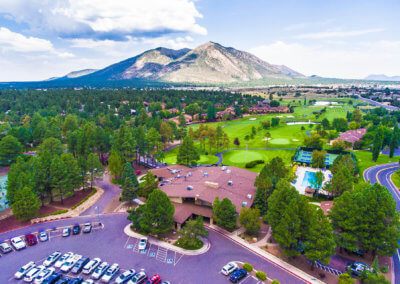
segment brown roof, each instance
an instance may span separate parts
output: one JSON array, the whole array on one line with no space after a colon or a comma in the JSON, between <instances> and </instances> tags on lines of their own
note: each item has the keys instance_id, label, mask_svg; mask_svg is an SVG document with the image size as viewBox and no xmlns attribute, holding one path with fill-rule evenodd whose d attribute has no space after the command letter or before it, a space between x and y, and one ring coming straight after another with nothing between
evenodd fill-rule
<instances>
[{"instance_id":1,"label":"brown roof","mask_svg":"<svg viewBox=\"0 0 400 284\"><path fill-rule=\"evenodd\" d=\"M192 216L192 214L210 218L212 217L212 209L211 207L201 206L190 203L173 203L173 204L175 208L174 217L174 221L180 224L184 223L188 218Z\"/></svg>"},{"instance_id":2,"label":"brown roof","mask_svg":"<svg viewBox=\"0 0 400 284\"><path fill-rule=\"evenodd\" d=\"M321 202L321 208L324 212L325 215L329 215L329 211L330 211L333 205L333 201L325 201Z\"/></svg>"},{"instance_id":3,"label":"brown roof","mask_svg":"<svg viewBox=\"0 0 400 284\"><path fill-rule=\"evenodd\" d=\"M172 166L164 168L154 169L152 171L156 176L165 178L160 184L160 189L164 191L169 197L174 197L193 198L208 202L212 204L217 196L221 200L228 197L236 207L236 211L239 213L244 201L249 208L253 203L256 190L254 183L257 173L234 167L229 166L222 170L222 167L204 167L190 168L183 166ZM178 173L172 173L173 170L182 170ZM233 185L227 185L230 180ZM193 187L189 191L189 186Z\"/></svg>"}]
</instances>

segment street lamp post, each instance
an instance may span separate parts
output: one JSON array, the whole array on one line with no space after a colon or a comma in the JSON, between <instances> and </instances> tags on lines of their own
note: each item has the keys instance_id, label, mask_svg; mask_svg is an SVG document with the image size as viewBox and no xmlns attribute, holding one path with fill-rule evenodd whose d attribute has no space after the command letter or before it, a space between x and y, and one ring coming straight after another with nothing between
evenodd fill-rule
<instances>
[{"instance_id":1,"label":"street lamp post","mask_svg":"<svg viewBox=\"0 0 400 284\"><path fill-rule=\"evenodd\" d=\"M99 208L97 205L95 208L97 211L98 219L98 223L100 227L101 224L100 217Z\"/></svg>"}]
</instances>

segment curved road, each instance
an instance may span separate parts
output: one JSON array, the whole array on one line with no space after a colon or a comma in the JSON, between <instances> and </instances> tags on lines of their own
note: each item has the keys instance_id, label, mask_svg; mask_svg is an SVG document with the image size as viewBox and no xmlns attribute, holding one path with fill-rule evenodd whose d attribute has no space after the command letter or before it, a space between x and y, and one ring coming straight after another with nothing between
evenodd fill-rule
<instances>
[{"instance_id":1,"label":"curved road","mask_svg":"<svg viewBox=\"0 0 400 284\"><path fill-rule=\"evenodd\" d=\"M374 166L369 168L365 170L363 174L364 180L368 181L372 184L377 182L386 187L391 193L396 202L396 207L397 211L400 211L400 192L391 180L391 175L399 169L399 163L389 163L391 164L386 164ZM393 257L393 264L394 268L395 284L400 284L400 250L398 249L396 254Z\"/></svg>"}]
</instances>

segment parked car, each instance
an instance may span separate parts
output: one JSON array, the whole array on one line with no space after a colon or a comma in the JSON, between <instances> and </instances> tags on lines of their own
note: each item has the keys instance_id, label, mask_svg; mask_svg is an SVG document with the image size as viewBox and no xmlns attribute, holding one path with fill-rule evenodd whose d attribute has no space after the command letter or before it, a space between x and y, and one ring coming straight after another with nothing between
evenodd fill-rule
<instances>
[{"instance_id":1,"label":"parked car","mask_svg":"<svg viewBox=\"0 0 400 284\"><path fill-rule=\"evenodd\" d=\"M349 254L354 254L360 257L363 257L364 255L364 254L363 250L361 250L357 248L353 250L349 249L345 247L344 246L344 250Z\"/></svg>"},{"instance_id":2,"label":"parked car","mask_svg":"<svg viewBox=\"0 0 400 284\"><path fill-rule=\"evenodd\" d=\"M39 240L42 242L44 242L48 240L48 233L44 231L40 231L42 232L39 232Z\"/></svg>"},{"instance_id":3,"label":"parked car","mask_svg":"<svg viewBox=\"0 0 400 284\"><path fill-rule=\"evenodd\" d=\"M137 176L141 174L142 172L140 170L136 170L138 171L135 171L135 175L137 175Z\"/></svg>"},{"instance_id":4,"label":"parked car","mask_svg":"<svg viewBox=\"0 0 400 284\"><path fill-rule=\"evenodd\" d=\"M233 272L238 269L238 265L234 262L230 262L224 266L221 270L221 273L226 276L230 275Z\"/></svg>"},{"instance_id":5,"label":"parked car","mask_svg":"<svg viewBox=\"0 0 400 284\"><path fill-rule=\"evenodd\" d=\"M75 264L76 264L78 260L82 258L82 256L77 254L71 258L66 261L61 267L61 271L65 273L70 271Z\"/></svg>"},{"instance_id":6,"label":"parked car","mask_svg":"<svg viewBox=\"0 0 400 284\"><path fill-rule=\"evenodd\" d=\"M43 263L44 266L48 267L54 264L61 256L61 252L60 251L56 251L54 252L46 258L46 259Z\"/></svg>"},{"instance_id":7,"label":"parked car","mask_svg":"<svg viewBox=\"0 0 400 284\"><path fill-rule=\"evenodd\" d=\"M74 266L71 271L72 273L77 274L81 272L84 267L90 260L90 259L86 257L82 257L82 258L78 260Z\"/></svg>"},{"instance_id":8,"label":"parked car","mask_svg":"<svg viewBox=\"0 0 400 284\"><path fill-rule=\"evenodd\" d=\"M142 283L147 279L147 275L144 271L140 271L140 272L134 275L128 282L128 284L138 284Z\"/></svg>"},{"instance_id":9,"label":"parked car","mask_svg":"<svg viewBox=\"0 0 400 284\"><path fill-rule=\"evenodd\" d=\"M59 258L56 262L54 266L57 268L60 268L68 259L73 258L71 257L75 254L72 252L68 252L66 253Z\"/></svg>"},{"instance_id":10,"label":"parked car","mask_svg":"<svg viewBox=\"0 0 400 284\"><path fill-rule=\"evenodd\" d=\"M63 229L62 233L62 237L66 237L70 236L71 232L71 228L69 227L67 227Z\"/></svg>"},{"instance_id":11,"label":"parked car","mask_svg":"<svg viewBox=\"0 0 400 284\"><path fill-rule=\"evenodd\" d=\"M18 280L23 278L31 269L35 267L35 263L32 261L29 262L23 266L14 274L14 278Z\"/></svg>"},{"instance_id":12,"label":"parked car","mask_svg":"<svg viewBox=\"0 0 400 284\"><path fill-rule=\"evenodd\" d=\"M230 281L234 283L236 283L240 281L242 279L247 276L247 271L243 269L241 269L234 271L230 276Z\"/></svg>"},{"instance_id":13,"label":"parked car","mask_svg":"<svg viewBox=\"0 0 400 284\"><path fill-rule=\"evenodd\" d=\"M4 254L10 253L12 250L11 246L7 243L4 242L0 244L0 251Z\"/></svg>"},{"instance_id":14,"label":"parked car","mask_svg":"<svg viewBox=\"0 0 400 284\"><path fill-rule=\"evenodd\" d=\"M68 281L72 280L68 277L64 277L66 278L61 278L58 280L57 281L55 284L66 284L70 282Z\"/></svg>"},{"instance_id":15,"label":"parked car","mask_svg":"<svg viewBox=\"0 0 400 284\"><path fill-rule=\"evenodd\" d=\"M79 277L81 276L74 278L69 281L68 284L81 284L83 281L83 277Z\"/></svg>"},{"instance_id":16,"label":"parked car","mask_svg":"<svg viewBox=\"0 0 400 284\"><path fill-rule=\"evenodd\" d=\"M157 284L161 283L161 276L158 274L156 274L153 276L149 279L148 278L147 284Z\"/></svg>"},{"instance_id":17,"label":"parked car","mask_svg":"<svg viewBox=\"0 0 400 284\"><path fill-rule=\"evenodd\" d=\"M103 262L102 264L97 267L94 271L92 275L92 278L96 280L100 279L107 270L109 268L109 264L107 262Z\"/></svg>"},{"instance_id":18,"label":"parked car","mask_svg":"<svg viewBox=\"0 0 400 284\"><path fill-rule=\"evenodd\" d=\"M26 248L26 244L24 240L23 241L21 237L15 237L11 239L11 243L15 250L20 250Z\"/></svg>"},{"instance_id":19,"label":"parked car","mask_svg":"<svg viewBox=\"0 0 400 284\"><path fill-rule=\"evenodd\" d=\"M61 273L54 273L44 281L43 284L54 284L59 280L61 279L62 275Z\"/></svg>"},{"instance_id":20,"label":"parked car","mask_svg":"<svg viewBox=\"0 0 400 284\"><path fill-rule=\"evenodd\" d=\"M27 273L26 273L24 277L24 281L29 283L33 281L36 277L45 267L41 265L33 268Z\"/></svg>"},{"instance_id":21,"label":"parked car","mask_svg":"<svg viewBox=\"0 0 400 284\"><path fill-rule=\"evenodd\" d=\"M146 237L142 237L139 242L138 249L141 250L145 250L147 246L148 238Z\"/></svg>"},{"instance_id":22,"label":"parked car","mask_svg":"<svg viewBox=\"0 0 400 284\"><path fill-rule=\"evenodd\" d=\"M90 233L92 230L92 224L90 223L85 223L83 227L83 233Z\"/></svg>"},{"instance_id":23,"label":"parked car","mask_svg":"<svg viewBox=\"0 0 400 284\"><path fill-rule=\"evenodd\" d=\"M133 269L129 269L131 270L127 270L118 277L116 278L115 283L120 284L126 283L131 278L135 275L135 270Z\"/></svg>"},{"instance_id":24,"label":"parked car","mask_svg":"<svg viewBox=\"0 0 400 284\"><path fill-rule=\"evenodd\" d=\"M46 268L39 272L39 274L35 277L34 282L36 284L41 284L49 277L55 272L55 268L51 267L50 268Z\"/></svg>"},{"instance_id":25,"label":"parked car","mask_svg":"<svg viewBox=\"0 0 400 284\"><path fill-rule=\"evenodd\" d=\"M72 234L75 235L79 234L81 229L79 225L74 225L72 230Z\"/></svg>"},{"instance_id":26,"label":"parked car","mask_svg":"<svg viewBox=\"0 0 400 284\"><path fill-rule=\"evenodd\" d=\"M95 258L91 260L84 266L83 271L84 274L90 274L100 265L101 261L101 259L99 258Z\"/></svg>"},{"instance_id":27,"label":"parked car","mask_svg":"<svg viewBox=\"0 0 400 284\"><path fill-rule=\"evenodd\" d=\"M105 283L108 283L115 277L119 270L120 269L118 264L117 263L113 263L107 270L106 273L102 276L101 281Z\"/></svg>"},{"instance_id":28,"label":"parked car","mask_svg":"<svg viewBox=\"0 0 400 284\"><path fill-rule=\"evenodd\" d=\"M38 241L37 240L36 236L33 234L29 234L25 236L27 244L30 246L32 246L36 244L37 244Z\"/></svg>"},{"instance_id":29,"label":"parked car","mask_svg":"<svg viewBox=\"0 0 400 284\"><path fill-rule=\"evenodd\" d=\"M55 284L66 284L70 282L68 281L72 280L68 277L64 277L66 278L61 278L58 280L57 281Z\"/></svg>"},{"instance_id":30,"label":"parked car","mask_svg":"<svg viewBox=\"0 0 400 284\"><path fill-rule=\"evenodd\" d=\"M94 284L95 283L93 279L88 279L84 281L83 280L82 284Z\"/></svg>"},{"instance_id":31,"label":"parked car","mask_svg":"<svg viewBox=\"0 0 400 284\"><path fill-rule=\"evenodd\" d=\"M168 281L164 281L160 284L172 284Z\"/></svg>"},{"instance_id":32,"label":"parked car","mask_svg":"<svg viewBox=\"0 0 400 284\"><path fill-rule=\"evenodd\" d=\"M368 272L373 272L373 268L366 264L361 262L354 262L354 263L347 265L347 270L350 269L353 275L358 276L365 270L370 271Z\"/></svg>"}]
</instances>

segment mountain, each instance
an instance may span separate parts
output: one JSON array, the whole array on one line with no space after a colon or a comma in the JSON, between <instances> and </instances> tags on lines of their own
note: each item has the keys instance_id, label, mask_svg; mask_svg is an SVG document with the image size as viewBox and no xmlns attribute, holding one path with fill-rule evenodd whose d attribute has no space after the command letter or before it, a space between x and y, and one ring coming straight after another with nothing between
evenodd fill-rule
<instances>
[{"instance_id":1,"label":"mountain","mask_svg":"<svg viewBox=\"0 0 400 284\"><path fill-rule=\"evenodd\" d=\"M78 77L81 79L96 80L118 80L141 79L156 81L178 83L203 83L207 84L218 83L226 83L245 82L265 79L270 78L290 80L297 77L304 78L303 75L283 65L272 65L247 52L237 50L231 47L225 47L217 43L212 42L208 42L199 46L192 50L188 49L175 50L161 47L146 51L136 56L114 64L90 74Z\"/></svg>"},{"instance_id":2,"label":"mountain","mask_svg":"<svg viewBox=\"0 0 400 284\"><path fill-rule=\"evenodd\" d=\"M98 69L82 69L84 70L74 71L73 71L69 73L64 76L66 78L75 78L87 75L92 73L98 71Z\"/></svg>"},{"instance_id":3,"label":"mountain","mask_svg":"<svg viewBox=\"0 0 400 284\"><path fill-rule=\"evenodd\" d=\"M400 81L400 76L388 76L384 74L372 74L364 78L364 80L384 81Z\"/></svg>"}]
</instances>

